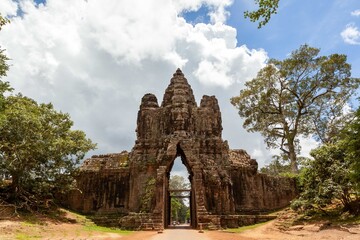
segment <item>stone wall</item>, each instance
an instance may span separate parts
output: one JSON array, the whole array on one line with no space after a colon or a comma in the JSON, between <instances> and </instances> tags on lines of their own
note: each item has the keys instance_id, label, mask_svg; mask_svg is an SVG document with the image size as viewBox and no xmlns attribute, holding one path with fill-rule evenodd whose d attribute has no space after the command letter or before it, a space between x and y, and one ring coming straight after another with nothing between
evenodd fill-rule
<instances>
[{"instance_id":1,"label":"stone wall","mask_svg":"<svg viewBox=\"0 0 360 240\"><path fill-rule=\"evenodd\" d=\"M71 192L68 202L72 209L85 213L124 213L128 212L129 202L129 194L130 190L129 186L130 178L129 169L126 165L128 164L128 152L123 152L119 154L111 154L96 156L86 160L80 168L80 173L77 179L77 188Z\"/></svg>"},{"instance_id":2,"label":"stone wall","mask_svg":"<svg viewBox=\"0 0 360 240\"><path fill-rule=\"evenodd\" d=\"M275 177L264 174L258 173L257 168L258 166L256 161L250 158L250 156L243 150L230 150L230 158L232 162L230 173L233 185L232 185L236 213L258 213L270 211L276 209L282 208L288 205L290 201L296 197L297 193L296 183L295 179L284 177Z\"/></svg>"}]
</instances>

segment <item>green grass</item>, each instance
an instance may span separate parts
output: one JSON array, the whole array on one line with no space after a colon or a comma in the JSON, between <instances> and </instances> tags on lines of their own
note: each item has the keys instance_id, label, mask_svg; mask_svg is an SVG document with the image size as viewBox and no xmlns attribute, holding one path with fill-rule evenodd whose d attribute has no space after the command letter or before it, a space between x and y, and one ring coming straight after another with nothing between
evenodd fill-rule
<instances>
[{"instance_id":1,"label":"green grass","mask_svg":"<svg viewBox=\"0 0 360 240\"><path fill-rule=\"evenodd\" d=\"M67 210L63 209L61 210L72 215L76 220L76 222L83 224L83 228L85 231L92 232L98 232L111 233L115 233L119 234L126 235L133 233L133 231L129 231L118 229L111 228L107 227L98 226L88 219L83 215Z\"/></svg>"},{"instance_id":2,"label":"green grass","mask_svg":"<svg viewBox=\"0 0 360 240\"><path fill-rule=\"evenodd\" d=\"M30 240L35 239L41 239L41 236L35 236L37 235L33 236L30 236L26 234L20 233L18 234L16 234L16 239L19 240L27 240L32 239Z\"/></svg>"},{"instance_id":3,"label":"green grass","mask_svg":"<svg viewBox=\"0 0 360 240\"><path fill-rule=\"evenodd\" d=\"M84 226L84 230L89 231L103 232L108 233L115 233L119 234L126 235L133 233L133 231L122 230L120 229L115 229L106 227L98 226L94 224L89 224L89 223Z\"/></svg>"},{"instance_id":4,"label":"green grass","mask_svg":"<svg viewBox=\"0 0 360 240\"><path fill-rule=\"evenodd\" d=\"M308 223L319 222L328 221L332 223L333 224L360 224L360 216L357 216L351 215L347 213L341 213L334 211L330 212L330 210L327 214L329 215L325 215L321 213L314 213L311 215L303 215L299 216L296 220L296 222L303 223Z\"/></svg>"},{"instance_id":5,"label":"green grass","mask_svg":"<svg viewBox=\"0 0 360 240\"><path fill-rule=\"evenodd\" d=\"M21 222L21 225L25 227L34 227L38 225L37 223L25 221L26 222Z\"/></svg>"},{"instance_id":6,"label":"green grass","mask_svg":"<svg viewBox=\"0 0 360 240\"><path fill-rule=\"evenodd\" d=\"M226 232L235 233L239 233L243 232L247 230L254 229L263 225L267 223L268 222L262 222L264 223L259 223L252 225L244 226L237 228L229 228L223 231Z\"/></svg>"}]
</instances>

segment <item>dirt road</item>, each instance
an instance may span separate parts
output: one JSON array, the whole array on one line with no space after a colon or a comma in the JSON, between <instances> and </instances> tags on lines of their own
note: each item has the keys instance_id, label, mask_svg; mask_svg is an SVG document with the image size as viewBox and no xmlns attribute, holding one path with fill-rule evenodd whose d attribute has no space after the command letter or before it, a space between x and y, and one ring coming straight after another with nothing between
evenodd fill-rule
<instances>
[{"instance_id":1,"label":"dirt road","mask_svg":"<svg viewBox=\"0 0 360 240\"><path fill-rule=\"evenodd\" d=\"M185 240L189 239L194 240L256 240L260 239L265 240L321 240L325 239L330 240L356 240L360 239L360 224L335 225L318 223L316 224L298 225L291 227L285 231L278 227L277 219L256 228L239 233L231 233L224 231L206 231L203 233L199 233L198 230L180 228L170 229L166 229L162 234L155 231L142 231L125 234L121 233L104 232L98 228L92 229L80 222L74 223L65 223L49 221L42 224L33 224L22 221L0 220L0 240L10 239L54 239L101 240Z\"/></svg>"},{"instance_id":2,"label":"dirt road","mask_svg":"<svg viewBox=\"0 0 360 240\"><path fill-rule=\"evenodd\" d=\"M203 240L212 240L203 233L199 233L199 231L191 229L167 229L162 233L154 236L149 240L182 240L186 239Z\"/></svg>"},{"instance_id":3,"label":"dirt road","mask_svg":"<svg viewBox=\"0 0 360 240\"><path fill-rule=\"evenodd\" d=\"M355 225L340 227L333 227L329 226L325 228L320 224L298 225L291 228L286 231L281 231L276 225L276 221L271 221L266 224L251 230L247 230L241 233L231 233L223 231L205 231L205 233L200 233L196 230L190 229L166 229L163 233L159 234L155 232L139 232L132 235L121 238L121 240L183 240L189 239L194 240L260 240L258 239L267 240L325 240L323 239L332 240L356 240L360 239L360 225Z\"/></svg>"}]
</instances>

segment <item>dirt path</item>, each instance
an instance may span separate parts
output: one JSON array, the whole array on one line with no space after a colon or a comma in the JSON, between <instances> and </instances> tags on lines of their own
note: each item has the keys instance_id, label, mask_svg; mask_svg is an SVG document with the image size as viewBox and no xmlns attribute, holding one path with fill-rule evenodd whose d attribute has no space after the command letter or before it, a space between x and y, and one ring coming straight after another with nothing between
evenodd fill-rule
<instances>
[{"instance_id":1,"label":"dirt path","mask_svg":"<svg viewBox=\"0 0 360 240\"><path fill-rule=\"evenodd\" d=\"M356 225L343 227L333 227L329 226L324 229L324 224L319 224L299 225L291 228L287 231L281 231L277 226L277 221L271 221L271 222L251 230L247 230L241 233L231 233L223 231L205 231L204 233L200 233L196 230L188 229L166 229L163 233L159 234L155 232L138 232L133 235L130 235L120 239L123 240L181 240L187 239L202 240L280 240L355 240L360 240L360 225Z\"/></svg>"},{"instance_id":2,"label":"dirt path","mask_svg":"<svg viewBox=\"0 0 360 240\"><path fill-rule=\"evenodd\" d=\"M198 230L188 229L167 229L162 232L164 233L150 232L138 232L124 237L120 240L189 240L245 240L252 240L254 239L236 235L238 234L229 233L218 231L206 231L200 234Z\"/></svg>"},{"instance_id":3,"label":"dirt path","mask_svg":"<svg viewBox=\"0 0 360 240\"><path fill-rule=\"evenodd\" d=\"M345 226L339 227L341 226L334 227L321 224L295 225L297 226L291 227L286 231L278 229L276 220L268 223L264 225L254 229L245 231L236 235L240 237L246 237L250 239L275 240L281 239L284 240L321 240L325 239L330 240L360 240L360 225Z\"/></svg>"},{"instance_id":4,"label":"dirt path","mask_svg":"<svg viewBox=\"0 0 360 240\"><path fill-rule=\"evenodd\" d=\"M199 233L199 231L191 229L167 229L163 231L165 232L156 235L149 239L152 240L182 240L186 239L203 240L211 240L211 239L202 233Z\"/></svg>"},{"instance_id":5,"label":"dirt path","mask_svg":"<svg viewBox=\"0 0 360 240\"><path fill-rule=\"evenodd\" d=\"M64 240L68 239L85 240L160 240L183 240L187 239L196 240L278 240L321 240L325 239L332 240L360 240L360 224L333 227L332 225L317 224L299 225L290 228L286 231L279 229L278 222L275 220L256 228L239 233L231 233L223 231L206 231L200 234L197 230L189 229L167 229L162 233L158 233L154 231L142 231L130 233L126 235L117 233L103 232L98 229L94 230L90 230L81 223L61 223L47 222L41 225L28 223L20 221L0 220L0 240L13 239L60 239Z\"/></svg>"}]
</instances>

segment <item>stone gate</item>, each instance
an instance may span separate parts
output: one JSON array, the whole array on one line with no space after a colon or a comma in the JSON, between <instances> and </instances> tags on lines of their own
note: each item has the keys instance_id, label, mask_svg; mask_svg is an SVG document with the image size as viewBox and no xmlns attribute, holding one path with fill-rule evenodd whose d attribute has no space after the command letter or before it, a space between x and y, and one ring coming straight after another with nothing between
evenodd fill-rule
<instances>
[{"instance_id":1,"label":"stone gate","mask_svg":"<svg viewBox=\"0 0 360 240\"><path fill-rule=\"evenodd\" d=\"M286 206L296 195L296 188L295 181L289 178L271 177L257 172L258 164L243 150L230 150L227 141L222 140L222 121L219 106L215 96L203 96L199 106L196 102L191 87L179 68L173 75L170 83L165 92L161 106L154 94L145 94L141 101L137 119L137 139L131 152L123 152L116 154L98 155L86 160L80 168L80 174L77 180L79 191L73 191L69 199L70 208L85 213L92 213L105 223L124 228L165 228L170 224L169 187L169 177L175 158L179 157L188 170L191 187L190 194L191 226L196 229L199 225L218 227L235 227L244 223L244 214L254 215Z\"/></svg>"}]
</instances>

